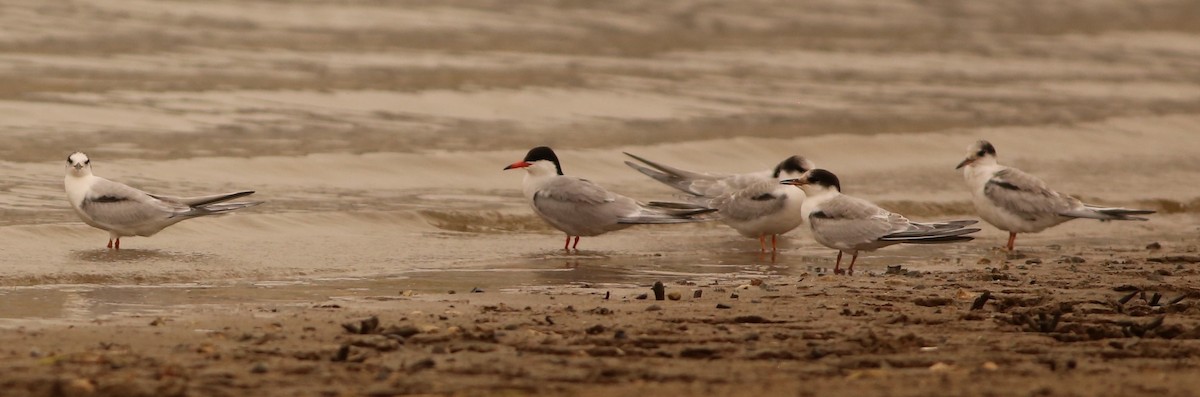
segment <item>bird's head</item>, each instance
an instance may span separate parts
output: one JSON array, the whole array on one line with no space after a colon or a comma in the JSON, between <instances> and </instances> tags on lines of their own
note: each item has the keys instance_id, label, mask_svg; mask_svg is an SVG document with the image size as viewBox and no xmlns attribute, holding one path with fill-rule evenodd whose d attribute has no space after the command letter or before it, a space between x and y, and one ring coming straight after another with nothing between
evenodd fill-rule
<instances>
[{"instance_id":1,"label":"bird's head","mask_svg":"<svg viewBox=\"0 0 1200 397\"><path fill-rule=\"evenodd\" d=\"M957 170L971 165L994 164L996 161L996 151L993 145L989 142L985 140L979 140L968 147L968 151L966 156L956 167Z\"/></svg>"}]
</instances>

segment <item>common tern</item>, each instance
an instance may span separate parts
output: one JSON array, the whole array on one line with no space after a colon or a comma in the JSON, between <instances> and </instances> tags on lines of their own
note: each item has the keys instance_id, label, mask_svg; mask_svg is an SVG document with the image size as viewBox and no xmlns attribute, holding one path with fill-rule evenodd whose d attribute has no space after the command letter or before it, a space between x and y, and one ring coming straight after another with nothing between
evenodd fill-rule
<instances>
[{"instance_id":1,"label":"common tern","mask_svg":"<svg viewBox=\"0 0 1200 397\"><path fill-rule=\"evenodd\" d=\"M688 194L686 199L691 204L718 210L720 220L746 237L759 238L761 251L766 251L766 238L770 236L772 253L777 249L777 237L794 229L804 222L801 207L805 197L804 192L778 184L783 180L796 178L815 167L812 162L800 156L792 156L782 161L772 170L743 174L704 173L688 171L654 162L629 153L624 154L646 165L625 161L626 165L658 181ZM650 202L651 205L682 208L674 203Z\"/></svg>"},{"instance_id":2,"label":"common tern","mask_svg":"<svg viewBox=\"0 0 1200 397\"><path fill-rule=\"evenodd\" d=\"M977 228L964 228L978 222L974 220L963 220L929 223L912 222L904 216L887 211L866 200L842 194L840 182L836 175L824 169L815 169L796 179L785 180L779 183L796 186L805 191L807 197L802 206L802 212L810 227L815 240L824 246L839 250L834 272L841 273L840 264L843 253L851 254L852 258L848 271L852 274L859 251L872 251L886 246L903 243L918 244L935 244L968 241L974 238L967 235L981 230Z\"/></svg>"},{"instance_id":3,"label":"common tern","mask_svg":"<svg viewBox=\"0 0 1200 397\"><path fill-rule=\"evenodd\" d=\"M64 183L68 199L74 210L86 224L109 232L110 237L107 248L120 250L120 237L139 236L149 237L169 226L184 220L203 216L214 215L257 205L263 202L245 202L225 203L226 201L250 195L255 192L248 191L197 197L177 197L152 194L94 175L87 155L76 151L67 158L66 173Z\"/></svg>"},{"instance_id":4,"label":"common tern","mask_svg":"<svg viewBox=\"0 0 1200 397\"><path fill-rule=\"evenodd\" d=\"M1006 250L1013 251L1017 233L1035 233L1076 218L1098 219L1102 221L1117 220L1134 220L1145 221L1149 219L1130 215L1152 214L1157 211L1108 207L1086 204L1075 198L1052 190L1040 179L1018 169L998 164L995 146L985 140L981 140L969 146L966 158L957 165L956 169L962 169L966 183L971 190L972 200L980 218L998 228L1010 232Z\"/></svg>"},{"instance_id":5,"label":"common tern","mask_svg":"<svg viewBox=\"0 0 1200 397\"><path fill-rule=\"evenodd\" d=\"M507 166L503 170L525 169L526 173L523 180L524 197L528 199L535 213L549 224L567 235L564 250L576 249L581 236L595 236L608 232L624 229L636 224L672 224L705 221L709 220L692 216L713 212L713 209L684 209L676 210L650 207L635 200L609 191L589 180L564 175L560 161L552 149L544 146L531 149L522 160ZM570 243L574 236L574 244Z\"/></svg>"}]
</instances>

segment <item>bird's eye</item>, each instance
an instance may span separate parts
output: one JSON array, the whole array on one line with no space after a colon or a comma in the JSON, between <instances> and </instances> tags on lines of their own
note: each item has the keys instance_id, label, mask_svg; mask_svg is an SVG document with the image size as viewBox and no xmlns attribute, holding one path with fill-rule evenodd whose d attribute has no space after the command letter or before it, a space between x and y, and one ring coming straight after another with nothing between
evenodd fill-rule
<instances>
[{"instance_id":1,"label":"bird's eye","mask_svg":"<svg viewBox=\"0 0 1200 397\"><path fill-rule=\"evenodd\" d=\"M983 150L981 150L976 153L976 156L981 157L985 156L986 152Z\"/></svg>"},{"instance_id":2,"label":"bird's eye","mask_svg":"<svg viewBox=\"0 0 1200 397\"><path fill-rule=\"evenodd\" d=\"M90 164L90 158L89 160L85 160L84 164Z\"/></svg>"}]
</instances>

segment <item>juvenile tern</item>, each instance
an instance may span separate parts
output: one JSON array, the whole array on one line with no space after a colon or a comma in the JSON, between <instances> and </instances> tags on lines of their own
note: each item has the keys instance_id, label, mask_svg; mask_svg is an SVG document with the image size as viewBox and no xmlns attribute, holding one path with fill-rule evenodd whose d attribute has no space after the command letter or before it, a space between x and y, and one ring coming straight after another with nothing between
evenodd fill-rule
<instances>
[{"instance_id":1,"label":"juvenile tern","mask_svg":"<svg viewBox=\"0 0 1200 397\"><path fill-rule=\"evenodd\" d=\"M851 254L852 258L848 271L852 274L859 251L872 251L882 247L901 243L920 244L935 244L968 241L974 238L967 235L981 230L977 228L964 228L978 222L974 220L963 220L929 223L912 222L904 216L887 211L866 200L842 194L839 179L831 172L821 169L815 169L796 179L785 180L779 183L796 186L805 191L807 197L802 206L802 213L810 226L814 239L820 244L839 251L834 270L835 274L841 273L840 264L843 253Z\"/></svg>"},{"instance_id":2,"label":"juvenile tern","mask_svg":"<svg viewBox=\"0 0 1200 397\"><path fill-rule=\"evenodd\" d=\"M792 156L782 161L772 170L743 174L704 173L688 171L654 162L629 153L624 154L646 165L625 161L626 165L658 181L688 194L687 201L695 206L717 209L720 220L746 237L759 238L761 251L766 251L766 238L770 236L772 253L777 249L777 237L794 229L804 222L801 207L805 197L804 192L778 184L783 180L797 178L807 171L815 168L812 162L800 156ZM682 208L672 203L662 203L650 202L654 205Z\"/></svg>"},{"instance_id":3,"label":"juvenile tern","mask_svg":"<svg viewBox=\"0 0 1200 397\"><path fill-rule=\"evenodd\" d=\"M1076 218L1098 219L1102 221L1117 220L1135 220L1144 221L1149 219L1130 215L1152 214L1156 211L1097 206L1083 203L1077 199L1050 189L1041 179L1017 169L998 164L995 147L985 139L968 146L968 155L955 169L962 169L965 180L971 190L972 200L980 218L998 228L1010 232L1006 250L1013 251L1017 233L1035 233Z\"/></svg>"},{"instance_id":4,"label":"juvenile tern","mask_svg":"<svg viewBox=\"0 0 1200 397\"><path fill-rule=\"evenodd\" d=\"M523 191L535 213L553 227L567 234L564 250L576 249L581 236L593 236L626 228L636 224L670 224L696 222L710 220L691 217L715 211L711 209L670 209L649 207L628 197L613 193L588 180L564 175L559 159L551 148L542 146L531 149L522 160L507 166L503 170L525 169L526 173L523 180ZM574 245L570 243L574 236Z\"/></svg>"},{"instance_id":5,"label":"juvenile tern","mask_svg":"<svg viewBox=\"0 0 1200 397\"><path fill-rule=\"evenodd\" d=\"M263 202L247 202L225 203L226 201L250 195L254 191L248 191L197 197L176 197L152 194L94 175L87 154L76 152L68 156L64 184L68 199L74 210L86 224L109 232L110 237L107 248L120 250L120 237L139 236L149 237L169 226L184 220L203 216L220 214L256 205Z\"/></svg>"}]
</instances>

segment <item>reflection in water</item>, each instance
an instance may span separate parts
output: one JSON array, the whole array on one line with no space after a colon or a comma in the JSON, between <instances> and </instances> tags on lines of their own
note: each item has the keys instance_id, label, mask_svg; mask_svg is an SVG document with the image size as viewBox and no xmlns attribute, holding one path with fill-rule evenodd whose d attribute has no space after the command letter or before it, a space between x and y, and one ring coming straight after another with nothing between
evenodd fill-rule
<instances>
[{"instance_id":1,"label":"reflection in water","mask_svg":"<svg viewBox=\"0 0 1200 397\"><path fill-rule=\"evenodd\" d=\"M71 252L71 256L74 260L96 263L109 263L155 261L170 261L188 263L198 263L211 260L211 255L196 253L181 253L152 249L130 249L114 250L101 248L92 250L79 250Z\"/></svg>"}]
</instances>

